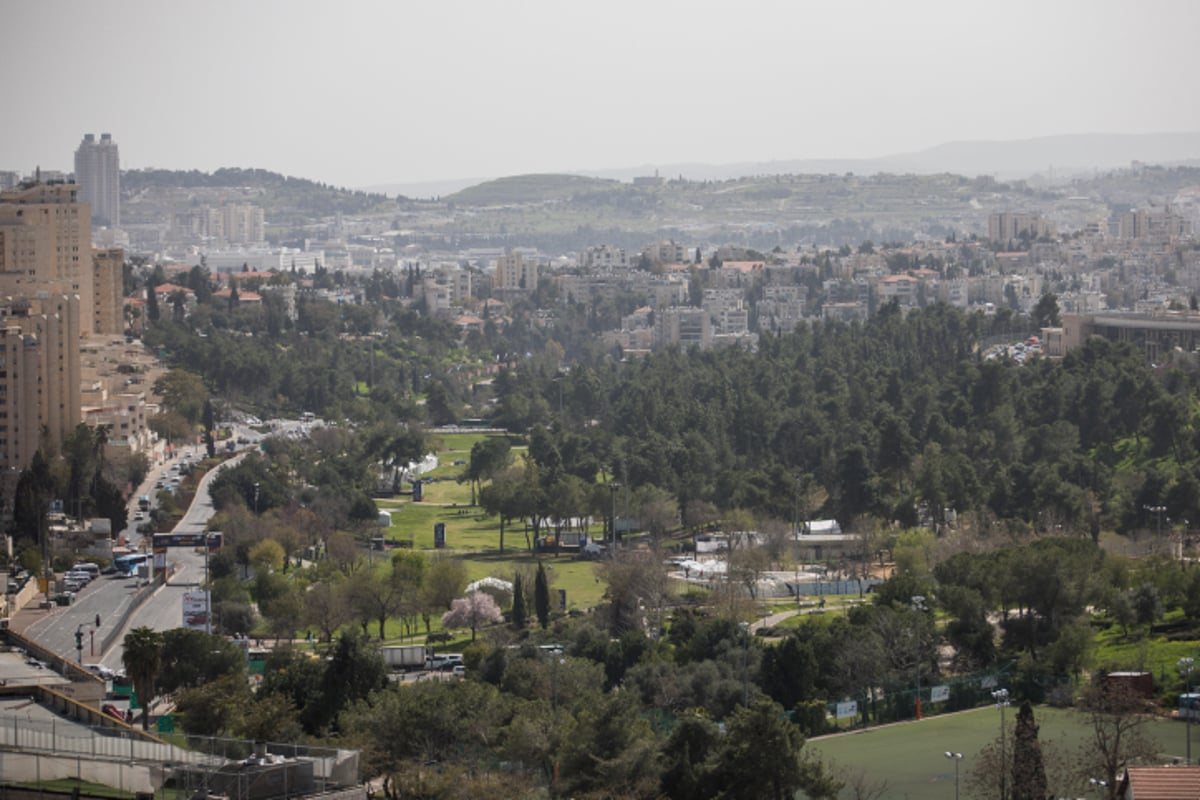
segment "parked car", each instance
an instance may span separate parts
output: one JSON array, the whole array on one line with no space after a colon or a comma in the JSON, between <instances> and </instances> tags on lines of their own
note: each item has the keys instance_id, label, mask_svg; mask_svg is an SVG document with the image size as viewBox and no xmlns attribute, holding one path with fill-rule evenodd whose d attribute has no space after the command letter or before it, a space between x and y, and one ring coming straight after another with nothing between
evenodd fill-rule
<instances>
[{"instance_id":1,"label":"parked car","mask_svg":"<svg viewBox=\"0 0 1200 800\"><path fill-rule=\"evenodd\" d=\"M106 703L101 706L102 712L120 721L125 722L126 718L125 713L115 705L110 703Z\"/></svg>"}]
</instances>

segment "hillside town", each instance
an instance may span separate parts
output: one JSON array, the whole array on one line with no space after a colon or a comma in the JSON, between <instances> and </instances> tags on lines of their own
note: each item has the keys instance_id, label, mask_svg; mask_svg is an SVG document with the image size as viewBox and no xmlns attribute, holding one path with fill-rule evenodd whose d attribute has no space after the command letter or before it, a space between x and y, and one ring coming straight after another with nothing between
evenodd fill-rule
<instances>
[{"instance_id":1,"label":"hillside town","mask_svg":"<svg viewBox=\"0 0 1200 800\"><path fill-rule=\"evenodd\" d=\"M1070 702L1101 717L1119 699L1124 717L1192 719L1191 660L1150 669L1092 658L1098 645L1072 638L1088 619L1111 637L1190 636L1200 591L1191 573L1200 500L1189 405L1200 327L1200 169L1141 164L1084 179L1000 182L988 176L792 175L698 182L649 175L624 182L555 175L505 179L429 200L346 191L261 171L122 171L114 136L84 134L72 173L0 171L0 468L0 513L7 535L0 717L25 712L42 738L0 734L0 779L12 753L35 754L38 771L94 763L93 780L134 794L173 790L200 796L368 798L492 796L766 797L758 778L814 798L847 796L855 775L800 753L807 738L1020 701L1017 735L1037 737L1032 716ZM1153 751L1124 754L1097 781L1128 798L1160 778L1175 739ZM983 784L1027 767L1005 752L977 769ZM223 741L219 749L173 740L175 719L187 734ZM429 714L456 703L463 730ZM1174 775L1193 776L1189 738ZM764 747L766 766L747 759L744 747ZM171 597L171 619L149 617Z\"/></svg>"}]
</instances>

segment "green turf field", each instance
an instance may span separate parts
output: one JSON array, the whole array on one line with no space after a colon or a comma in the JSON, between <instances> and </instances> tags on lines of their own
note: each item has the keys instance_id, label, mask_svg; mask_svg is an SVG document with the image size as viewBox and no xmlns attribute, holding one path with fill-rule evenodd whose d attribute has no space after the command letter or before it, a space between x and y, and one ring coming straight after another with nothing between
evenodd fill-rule
<instances>
[{"instance_id":1,"label":"green turf field","mask_svg":"<svg viewBox=\"0 0 1200 800\"><path fill-rule=\"evenodd\" d=\"M863 769L871 782L886 780L888 789L879 800L919 800L954 797L954 763L943 754L947 751L961 752L961 798L972 797L965 787L967 774L980 750L999 736L1000 710L989 707L849 733L811 739L804 747L840 767ZM1048 707L1037 707L1034 720L1040 725L1039 741L1055 741L1073 755L1090 732L1082 719L1072 712ZM1160 743L1164 764L1176 756L1182 761L1186 749L1186 724L1162 718L1151 723L1153 736ZM1016 708L1009 707L1005 712L1010 745ZM1200 731L1193 731L1193 758L1200 750ZM1080 785L1077 797L1097 797ZM848 789L843 791L841 798L853 798L853 793Z\"/></svg>"}]
</instances>

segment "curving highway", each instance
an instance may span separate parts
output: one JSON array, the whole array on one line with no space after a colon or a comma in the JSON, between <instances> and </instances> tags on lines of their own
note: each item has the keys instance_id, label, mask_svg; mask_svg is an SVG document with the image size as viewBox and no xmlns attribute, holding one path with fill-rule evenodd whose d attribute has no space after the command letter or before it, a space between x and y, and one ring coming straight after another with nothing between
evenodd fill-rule
<instances>
[{"instance_id":1,"label":"curving highway","mask_svg":"<svg viewBox=\"0 0 1200 800\"><path fill-rule=\"evenodd\" d=\"M102 664L113 669L121 669L123 633L131 628L145 626L157 630L168 630L181 626L183 593L198 590L204 579L204 558L202 550L190 548L172 548L167 557L175 568L168 583L156 589L152 596L135 609L130 610L138 588L138 579L102 575L80 590L70 607L54 607L26 627L24 635L67 658L89 664ZM172 532L179 533L202 533L214 512L208 490L209 483L220 470L239 462L245 456L243 452L224 462L204 476L199 483L190 507ZM165 465L153 470L140 493L149 493L149 487L170 468ZM82 653L76 649L76 632L82 633ZM104 643L107 638L112 644L105 650ZM120 626L114 633L112 625Z\"/></svg>"}]
</instances>

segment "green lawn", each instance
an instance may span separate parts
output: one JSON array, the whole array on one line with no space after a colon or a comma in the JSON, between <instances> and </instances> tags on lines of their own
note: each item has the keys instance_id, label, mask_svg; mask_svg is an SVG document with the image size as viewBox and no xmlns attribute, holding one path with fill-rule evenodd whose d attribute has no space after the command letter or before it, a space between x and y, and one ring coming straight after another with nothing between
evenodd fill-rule
<instances>
[{"instance_id":1,"label":"green lawn","mask_svg":"<svg viewBox=\"0 0 1200 800\"><path fill-rule=\"evenodd\" d=\"M968 797L965 779L981 749L999 736L1000 712L993 706L970 711L927 718L919 722L908 722L809 740L805 746L839 767L865 770L870 782L886 780L888 788L881 800L954 798L954 763L944 756L945 751L961 752L964 756L961 766L963 797ZM1054 741L1073 754L1090 733L1083 721L1072 712L1048 707L1037 707L1035 718L1040 727L1039 741ZM1162 718L1152 722L1152 735L1159 742L1164 762L1177 756L1181 761L1185 753L1187 725ZM1016 706L1005 709L1010 744ZM1088 796L1084 786L1080 786L1078 797ZM845 789L841 798L852 798L852 793Z\"/></svg>"},{"instance_id":2,"label":"green lawn","mask_svg":"<svg viewBox=\"0 0 1200 800\"><path fill-rule=\"evenodd\" d=\"M486 515L480 507L471 505L471 486L455 480L467 467L454 461L469 461L471 447L489 434L451 434L437 437L440 467L425 476L435 479L424 485L422 502L415 502L407 495L377 499L378 508L392 513L391 527L378 529L375 535L399 542L411 542L414 549L430 556L440 553L463 559L470 581L491 576L511 581L519 569L532 579L537 567L537 559L529 551L523 525L509 526L505 530L504 553L499 552L499 519ZM559 556L545 555L541 557L550 578L553 608L558 609L558 589L567 591L567 610L584 610L600 603L605 587L598 579L595 562L564 553ZM445 524L446 548L440 551L434 549L434 525ZM401 636L400 622L391 619L387 627L388 639ZM514 458L518 458L521 448L514 448Z\"/></svg>"}]
</instances>

